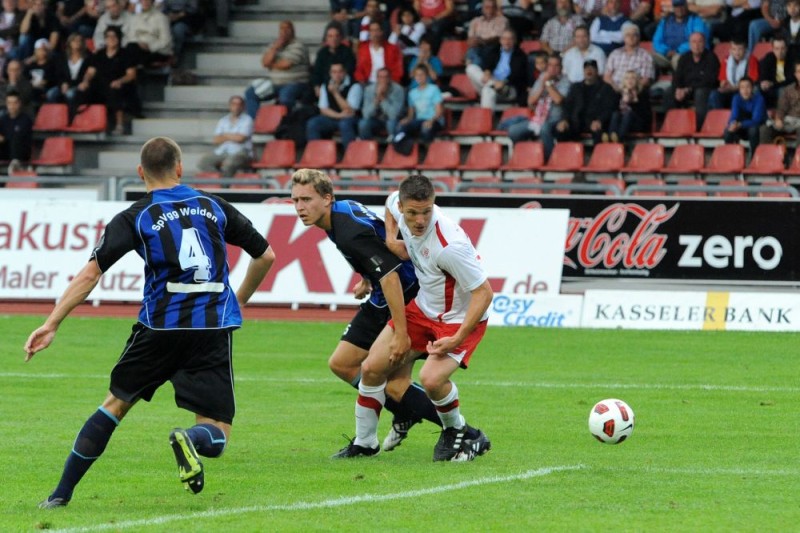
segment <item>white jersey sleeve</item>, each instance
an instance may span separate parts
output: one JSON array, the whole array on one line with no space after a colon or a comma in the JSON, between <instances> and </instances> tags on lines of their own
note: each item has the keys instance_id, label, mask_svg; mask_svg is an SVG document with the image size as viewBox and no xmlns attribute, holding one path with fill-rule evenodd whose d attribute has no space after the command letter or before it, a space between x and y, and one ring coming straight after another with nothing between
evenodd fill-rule
<instances>
[{"instance_id":1,"label":"white jersey sleeve","mask_svg":"<svg viewBox=\"0 0 800 533\"><path fill-rule=\"evenodd\" d=\"M401 214L399 206L399 191L393 191L388 197L385 204L386 209L387 209L398 223L400 222L401 218Z\"/></svg>"}]
</instances>

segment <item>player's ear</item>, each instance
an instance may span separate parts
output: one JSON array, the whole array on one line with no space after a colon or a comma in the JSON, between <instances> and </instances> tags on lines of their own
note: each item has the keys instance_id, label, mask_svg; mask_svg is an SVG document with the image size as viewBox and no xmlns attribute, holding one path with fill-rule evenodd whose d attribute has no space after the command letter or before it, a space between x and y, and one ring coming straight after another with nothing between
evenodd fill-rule
<instances>
[{"instance_id":1,"label":"player's ear","mask_svg":"<svg viewBox=\"0 0 800 533\"><path fill-rule=\"evenodd\" d=\"M140 165L137 166L137 172L141 180L142 178L143 182L145 179L144 175L143 168L140 163Z\"/></svg>"},{"instance_id":2,"label":"player's ear","mask_svg":"<svg viewBox=\"0 0 800 533\"><path fill-rule=\"evenodd\" d=\"M182 161L178 161L176 165L176 174L179 179L182 177L183 170Z\"/></svg>"}]
</instances>

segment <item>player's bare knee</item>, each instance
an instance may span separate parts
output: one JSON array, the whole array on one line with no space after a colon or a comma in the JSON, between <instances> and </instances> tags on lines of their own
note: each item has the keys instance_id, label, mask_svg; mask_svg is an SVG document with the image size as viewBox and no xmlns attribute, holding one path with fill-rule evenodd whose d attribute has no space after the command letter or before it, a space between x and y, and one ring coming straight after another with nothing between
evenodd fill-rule
<instances>
[{"instance_id":1,"label":"player's bare knee","mask_svg":"<svg viewBox=\"0 0 800 533\"><path fill-rule=\"evenodd\" d=\"M357 364L353 364L343 360L334 353L328 360L328 365L332 373L344 381L350 383L357 377L360 371L360 366Z\"/></svg>"},{"instance_id":2,"label":"player's bare knee","mask_svg":"<svg viewBox=\"0 0 800 533\"><path fill-rule=\"evenodd\" d=\"M420 383L430 397L432 393L438 393L444 385L449 381L449 377L423 367L420 372L419 378Z\"/></svg>"},{"instance_id":3,"label":"player's bare knee","mask_svg":"<svg viewBox=\"0 0 800 533\"><path fill-rule=\"evenodd\" d=\"M385 365L370 358L367 358L361 365L361 370L362 382L369 385L376 385L386 381L385 370Z\"/></svg>"}]
</instances>

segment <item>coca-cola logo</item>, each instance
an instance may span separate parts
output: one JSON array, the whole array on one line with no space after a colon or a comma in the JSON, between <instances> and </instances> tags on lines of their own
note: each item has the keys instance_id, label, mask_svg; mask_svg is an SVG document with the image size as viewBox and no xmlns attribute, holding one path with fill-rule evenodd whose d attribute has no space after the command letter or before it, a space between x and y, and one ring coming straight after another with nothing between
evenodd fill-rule
<instances>
[{"instance_id":1,"label":"coca-cola logo","mask_svg":"<svg viewBox=\"0 0 800 533\"><path fill-rule=\"evenodd\" d=\"M677 203L668 209L664 204L659 204L650 209L635 203L618 202L607 206L594 217L570 217L565 248L564 265L576 270L579 265L585 269L601 267L609 269L620 267L627 269L652 269L660 263L666 254L665 246L668 236L663 233L657 233L659 226L672 218L681 206ZM542 207L537 202L523 206L529 208Z\"/></svg>"}]
</instances>

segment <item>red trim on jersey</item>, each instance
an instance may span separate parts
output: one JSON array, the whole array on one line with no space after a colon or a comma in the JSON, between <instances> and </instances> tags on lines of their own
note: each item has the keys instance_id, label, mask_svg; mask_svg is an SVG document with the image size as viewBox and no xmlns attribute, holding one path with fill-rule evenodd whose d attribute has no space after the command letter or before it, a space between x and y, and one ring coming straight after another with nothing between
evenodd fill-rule
<instances>
[{"instance_id":1,"label":"red trim on jersey","mask_svg":"<svg viewBox=\"0 0 800 533\"><path fill-rule=\"evenodd\" d=\"M454 409L458 407L459 407L459 400L457 399L452 402L446 405L442 406L436 406L436 409L438 412L445 413L449 412Z\"/></svg>"},{"instance_id":2,"label":"red trim on jersey","mask_svg":"<svg viewBox=\"0 0 800 533\"><path fill-rule=\"evenodd\" d=\"M357 400L357 404L363 407L374 410L378 416L382 409L382 405L377 399L370 397L364 396L359 394Z\"/></svg>"},{"instance_id":3,"label":"red trim on jersey","mask_svg":"<svg viewBox=\"0 0 800 533\"><path fill-rule=\"evenodd\" d=\"M441 231L438 220L435 224L435 228L437 236L442 247L447 247L448 243Z\"/></svg>"},{"instance_id":4,"label":"red trim on jersey","mask_svg":"<svg viewBox=\"0 0 800 533\"><path fill-rule=\"evenodd\" d=\"M441 323L443 315L449 312L452 308L454 298L454 294L456 282L455 278L446 271L442 271L445 277L444 290L444 310L437 317Z\"/></svg>"}]
</instances>

